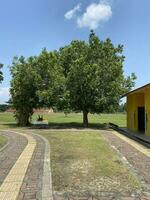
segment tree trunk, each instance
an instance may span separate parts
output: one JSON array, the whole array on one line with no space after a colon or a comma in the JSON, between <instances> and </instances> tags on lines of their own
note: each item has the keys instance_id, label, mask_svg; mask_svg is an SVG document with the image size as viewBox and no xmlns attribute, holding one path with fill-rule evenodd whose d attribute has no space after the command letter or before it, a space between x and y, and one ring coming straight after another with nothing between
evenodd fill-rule
<instances>
[{"instance_id":1,"label":"tree trunk","mask_svg":"<svg viewBox=\"0 0 150 200\"><path fill-rule=\"evenodd\" d=\"M83 123L84 127L88 127L88 111L83 111Z\"/></svg>"},{"instance_id":2,"label":"tree trunk","mask_svg":"<svg viewBox=\"0 0 150 200\"><path fill-rule=\"evenodd\" d=\"M29 121L29 117L25 115L24 115L20 116L20 118L18 120L18 125L23 127L28 126L29 126L30 122Z\"/></svg>"},{"instance_id":3,"label":"tree trunk","mask_svg":"<svg viewBox=\"0 0 150 200\"><path fill-rule=\"evenodd\" d=\"M29 113L26 113L22 111L21 113L21 111L17 111L15 114L15 116L18 122L18 125L24 127L30 125L30 120L29 122L30 117Z\"/></svg>"}]
</instances>

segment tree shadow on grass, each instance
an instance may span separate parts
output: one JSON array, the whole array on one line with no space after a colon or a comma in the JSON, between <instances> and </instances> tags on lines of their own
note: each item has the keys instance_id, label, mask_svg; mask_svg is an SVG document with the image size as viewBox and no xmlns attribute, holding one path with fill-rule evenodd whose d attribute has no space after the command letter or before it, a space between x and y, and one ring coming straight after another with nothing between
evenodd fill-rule
<instances>
[{"instance_id":1,"label":"tree shadow on grass","mask_svg":"<svg viewBox=\"0 0 150 200\"><path fill-rule=\"evenodd\" d=\"M17 123L0 123L0 129L10 129L23 128L28 128L32 126L24 127L18 126Z\"/></svg>"},{"instance_id":2,"label":"tree shadow on grass","mask_svg":"<svg viewBox=\"0 0 150 200\"><path fill-rule=\"evenodd\" d=\"M107 124L93 123L89 123L89 126L88 127L84 127L82 123L75 122L61 123L55 123L51 122L47 125L32 125L31 128L34 129L73 129L71 128L80 129L85 129L89 128L94 129L105 129L109 128L107 126Z\"/></svg>"},{"instance_id":3,"label":"tree shadow on grass","mask_svg":"<svg viewBox=\"0 0 150 200\"><path fill-rule=\"evenodd\" d=\"M22 127L17 125L17 123L1 123L0 125L0 129L6 129L4 128L13 129L19 128L36 129L59 129L57 130L62 129L84 129L82 130L89 128L89 129L93 129L97 130L101 129L105 130L109 128L108 124L104 123L105 124L99 123L89 123L89 126L88 127L84 127L82 123L75 122L61 123L55 123L51 122L47 125L33 125L31 124L30 126Z\"/></svg>"}]
</instances>

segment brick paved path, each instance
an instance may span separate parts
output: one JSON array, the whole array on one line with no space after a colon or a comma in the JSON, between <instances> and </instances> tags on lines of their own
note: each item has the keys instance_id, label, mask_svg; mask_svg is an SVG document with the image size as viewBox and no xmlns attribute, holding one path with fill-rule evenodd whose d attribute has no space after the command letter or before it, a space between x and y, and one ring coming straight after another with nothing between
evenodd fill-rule
<instances>
[{"instance_id":1,"label":"brick paved path","mask_svg":"<svg viewBox=\"0 0 150 200\"><path fill-rule=\"evenodd\" d=\"M36 199L41 199L42 191L42 185L43 169L44 153L45 149L45 145L44 141L40 138L36 136L33 137L35 138L37 143L36 148L34 152L31 160L29 164L28 169L26 174L22 185L21 188L18 198L18 200Z\"/></svg>"},{"instance_id":2,"label":"brick paved path","mask_svg":"<svg viewBox=\"0 0 150 200\"><path fill-rule=\"evenodd\" d=\"M141 197L139 196L140 197L130 198L132 199L139 200L137 199L144 200L150 200L150 157L149 157L145 155L141 152L125 141L118 137L110 131L103 131L103 135L106 140L113 146L114 146L119 153L124 157L126 158L128 163L129 163L131 168L130 168L138 177L142 184L145 191ZM139 148L142 148L142 147L143 146L139 145ZM138 145L136 142L135 141L135 145ZM143 147L144 150L146 148L144 147ZM132 142L134 142L133 140ZM150 152L149 153L150 155Z\"/></svg>"},{"instance_id":3,"label":"brick paved path","mask_svg":"<svg viewBox=\"0 0 150 200\"><path fill-rule=\"evenodd\" d=\"M26 148L30 143L32 147L33 145L32 151L34 152L29 152L29 148L24 155L27 158L31 156L29 164L26 172L23 179L19 193L16 198L5 198L5 196L2 198L0 200L52 200L52 191L50 175L51 174L50 167L50 163L49 154L50 156L49 148L49 144L40 136L25 132L21 135L13 132L6 131L1 134L8 136L9 140L9 144L0 153L0 189L3 184L7 179L12 169ZM131 169L135 172L145 188L145 192L136 196L132 197L116 197L112 196L108 197L81 197L83 198L75 197L63 198L54 195L54 200L150 200L150 157L148 157L139 151L131 145L125 141L115 135L110 131L102 131L104 138L113 146L117 149L116 153L117 152L126 158L130 164ZM10 187L10 190L15 188L11 188L11 185L7 185ZM18 168L18 175L20 170L22 170ZM22 163L25 160L21 160ZM34 146L34 141L35 143L35 149ZM24 162L23 166L26 164ZM1 196L1 190L0 194Z\"/></svg>"},{"instance_id":4,"label":"brick paved path","mask_svg":"<svg viewBox=\"0 0 150 200\"><path fill-rule=\"evenodd\" d=\"M8 136L10 143L0 153L0 178L1 182L0 191L0 200L42 200L40 199L47 200L52 200L52 194L50 171L50 159L49 144L40 136L34 135L30 133L10 132L6 131L1 134Z\"/></svg>"},{"instance_id":5,"label":"brick paved path","mask_svg":"<svg viewBox=\"0 0 150 200\"><path fill-rule=\"evenodd\" d=\"M8 137L9 139L9 144L2 150L4 151L0 151L0 186L4 180L13 166L20 155L27 144L27 139L24 137L15 133L5 132L1 132L1 134Z\"/></svg>"}]
</instances>

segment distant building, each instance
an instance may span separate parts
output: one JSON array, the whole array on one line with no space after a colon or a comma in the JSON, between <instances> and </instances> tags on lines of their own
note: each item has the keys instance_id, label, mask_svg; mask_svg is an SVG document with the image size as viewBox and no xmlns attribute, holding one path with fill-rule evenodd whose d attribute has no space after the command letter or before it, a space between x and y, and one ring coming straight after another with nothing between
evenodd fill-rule
<instances>
[{"instance_id":1,"label":"distant building","mask_svg":"<svg viewBox=\"0 0 150 200\"><path fill-rule=\"evenodd\" d=\"M150 84L147 84L126 94L123 96L127 96L127 127L128 129L133 131L140 132L149 136L150 136Z\"/></svg>"}]
</instances>

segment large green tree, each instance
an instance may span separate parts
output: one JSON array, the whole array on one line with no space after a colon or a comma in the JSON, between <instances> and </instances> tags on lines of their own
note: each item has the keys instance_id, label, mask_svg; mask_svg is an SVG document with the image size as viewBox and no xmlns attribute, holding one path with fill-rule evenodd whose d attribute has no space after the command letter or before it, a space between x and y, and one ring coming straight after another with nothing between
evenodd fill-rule
<instances>
[{"instance_id":1,"label":"large green tree","mask_svg":"<svg viewBox=\"0 0 150 200\"><path fill-rule=\"evenodd\" d=\"M33 110L39 107L47 106L48 107L57 106L59 99L63 96L64 86L66 84L63 84L64 78L62 71L61 73L61 68L58 64L58 53L54 51L55 52L48 52L45 48L39 56L26 59L23 57L18 58L14 58L14 60L10 69L12 76L10 94L11 92L11 99L13 106L15 109L15 116L17 120L19 125L26 126L30 124L30 119L33 114Z\"/></svg>"},{"instance_id":2,"label":"large green tree","mask_svg":"<svg viewBox=\"0 0 150 200\"><path fill-rule=\"evenodd\" d=\"M37 107L38 101L38 97L36 93L37 91L37 87L35 83L36 83L37 77L36 71L34 70L33 66L35 62L36 58L32 57L28 58L30 59L25 59L25 58L21 56L22 57L15 57L12 64L10 68L12 78L11 83L10 94L11 92L11 99L13 106L15 109L15 116L19 125L22 126L26 126L30 124L30 119L33 113L33 109Z\"/></svg>"},{"instance_id":3,"label":"large green tree","mask_svg":"<svg viewBox=\"0 0 150 200\"><path fill-rule=\"evenodd\" d=\"M116 47L113 45L110 39L106 39L105 41L100 41L93 31L90 34L88 43L83 43L79 41L74 42L76 45L72 45L73 43L68 47L69 50L69 56L67 51L65 51L66 55L63 53L63 60L65 72L67 71L66 77L67 81L66 89L69 94L69 99L72 110L77 111L83 111L83 122L85 127L89 126L88 125L88 113L92 113L111 112L117 109L119 104L120 99L120 95L127 91L131 89L134 84L135 75L133 74L128 77L124 77L123 69L123 65L124 57L122 54L123 50L123 46L119 45ZM67 61L65 63L65 56Z\"/></svg>"}]
</instances>

